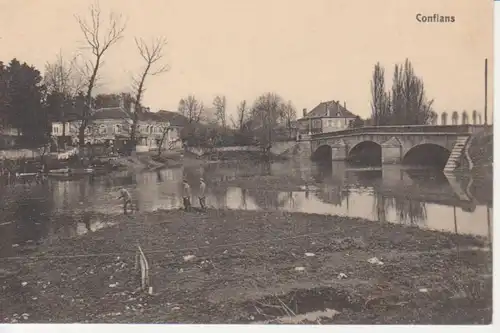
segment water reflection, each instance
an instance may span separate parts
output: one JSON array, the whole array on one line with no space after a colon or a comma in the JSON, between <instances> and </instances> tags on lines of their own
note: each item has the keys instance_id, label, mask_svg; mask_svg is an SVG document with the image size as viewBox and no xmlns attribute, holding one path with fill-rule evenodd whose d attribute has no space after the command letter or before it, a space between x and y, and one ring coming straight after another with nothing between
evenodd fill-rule
<instances>
[{"instance_id":1,"label":"water reflection","mask_svg":"<svg viewBox=\"0 0 500 333\"><path fill-rule=\"evenodd\" d=\"M73 237L105 227L107 223L99 219L95 213L110 214L120 214L122 210L121 203L117 200L119 188L126 187L138 201L141 211L148 211L181 207L181 179L187 178L196 197L200 177L204 177L208 183L206 203L209 207L235 209L260 210L275 210L338 215L365 218L370 220L405 224L460 233L474 234L491 238L492 179L448 178L441 173L423 169L417 170L394 166L385 166L381 168L353 168L343 163L317 164L301 161L260 164L214 163L198 168L178 168L158 170L154 172L133 174L125 172L76 181L50 181L43 185L7 187L0 187L0 245L0 254L5 255L13 245L29 242L46 242L62 237ZM261 180L269 176L279 179L292 179L303 184L301 190L293 191L266 188ZM247 188L220 186L221 181L248 177L254 186Z\"/></svg>"}]
</instances>

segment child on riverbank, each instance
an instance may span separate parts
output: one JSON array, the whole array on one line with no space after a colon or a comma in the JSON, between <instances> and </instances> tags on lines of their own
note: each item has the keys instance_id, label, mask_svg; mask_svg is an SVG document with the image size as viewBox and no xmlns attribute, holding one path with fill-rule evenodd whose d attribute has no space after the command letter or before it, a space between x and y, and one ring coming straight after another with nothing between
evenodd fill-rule
<instances>
[{"instance_id":1,"label":"child on riverbank","mask_svg":"<svg viewBox=\"0 0 500 333\"><path fill-rule=\"evenodd\" d=\"M206 208L205 197L206 187L206 183L205 183L203 178L200 178L199 198L199 201L201 209L205 210Z\"/></svg>"},{"instance_id":2,"label":"child on riverbank","mask_svg":"<svg viewBox=\"0 0 500 333\"><path fill-rule=\"evenodd\" d=\"M133 212L132 198L131 195L127 189L123 188L120 191L120 195L118 198L118 200L122 199L123 201L123 206L124 214L127 215L127 209L128 205L130 205Z\"/></svg>"},{"instance_id":3,"label":"child on riverbank","mask_svg":"<svg viewBox=\"0 0 500 333\"><path fill-rule=\"evenodd\" d=\"M190 203L191 195L191 190L190 186L187 181L188 180L183 180L183 201L184 209L185 211L189 211L191 207L191 201Z\"/></svg>"}]
</instances>

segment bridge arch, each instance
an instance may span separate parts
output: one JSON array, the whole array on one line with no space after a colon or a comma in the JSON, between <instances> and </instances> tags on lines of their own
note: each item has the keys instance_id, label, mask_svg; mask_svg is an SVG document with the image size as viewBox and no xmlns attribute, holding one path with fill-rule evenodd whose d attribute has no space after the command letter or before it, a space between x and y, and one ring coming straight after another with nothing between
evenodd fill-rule
<instances>
[{"instance_id":1,"label":"bridge arch","mask_svg":"<svg viewBox=\"0 0 500 333\"><path fill-rule=\"evenodd\" d=\"M366 140L358 143L351 148L348 152L347 157L347 161L354 164L371 165L381 165L382 157L382 147L380 143L373 141Z\"/></svg>"},{"instance_id":2,"label":"bridge arch","mask_svg":"<svg viewBox=\"0 0 500 333\"><path fill-rule=\"evenodd\" d=\"M330 145L326 144L320 144L313 153L311 157L312 161L332 161L332 148Z\"/></svg>"},{"instance_id":3,"label":"bridge arch","mask_svg":"<svg viewBox=\"0 0 500 333\"><path fill-rule=\"evenodd\" d=\"M437 144L431 143L422 143L411 148L403 157L402 164L406 165L421 166L432 167L436 168L443 169L446 164L451 153L447 148Z\"/></svg>"}]
</instances>

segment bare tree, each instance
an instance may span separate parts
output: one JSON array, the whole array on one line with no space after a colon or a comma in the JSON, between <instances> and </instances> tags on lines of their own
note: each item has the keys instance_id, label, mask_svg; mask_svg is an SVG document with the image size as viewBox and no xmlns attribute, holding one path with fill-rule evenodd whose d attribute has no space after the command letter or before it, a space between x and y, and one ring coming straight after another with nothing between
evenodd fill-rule
<instances>
[{"instance_id":1,"label":"bare tree","mask_svg":"<svg viewBox=\"0 0 500 333\"><path fill-rule=\"evenodd\" d=\"M203 102L198 101L194 95L189 95L186 99L181 99L179 103L178 110L181 114L187 118L189 123L199 123L201 118L204 108Z\"/></svg>"},{"instance_id":2,"label":"bare tree","mask_svg":"<svg viewBox=\"0 0 500 333\"><path fill-rule=\"evenodd\" d=\"M83 90L85 85L83 78L78 73L75 67L74 60L67 62L60 51L55 61L51 63L49 61L45 66L44 80L43 82L48 93L58 93L65 96L69 96L73 97Z\"/></svg>"},{"instance_id":3,"label":"bare tree","mask_svg":"<svg viewBox=\"0 0 500 333\"><path fill-rule=\"evenodd\" d=\"M217 123L225 129L226 127L226 97L224 96L216 96L213 101L213 105L215 109L215 116Z\"/></svg>"},{"instance_id":4,"label":"bare tree","mask_svg":"<svg viewBox=\"0 0 500 333\"><path fill-rule=\"evenodd\" d=\"M85 103L81 117L81 123L79 127L79 146L85 145L85 128L88 126L92 116L92 94L98 78L99 69L103 66L103 57L110 47L117 43L123 36L126 25L121 15L111 12L107 21L107 27L103 27L105 24L98 1L89 7L90 22L79 16L75 17L84 36L86 48L90 50L92 56L92 60L85 61L81 70L86 77L86 86Z\"/></svg>"},{"instance_id":5,"label":"bare tree","mask_svg":"<svg viewBox=\"0 0 500 333\"><path fill-rule=\"evenodd\" d=\"M133 121L131 129L131 146L135 148L137 127L139 117L139 113L141 109L141 103L143 95L145 91L145 81L148 76L154 76L165 72L169 70L168 65L162 65L158 62L162 61L164 48L167 44L167 40L162 36L151 41L150 45L140 38L135 38L135 42L140 55L144 62L145 66L141 74L133 78L133 88L136 93L135 98Z\"/></svg>"},{"instance_id":6,"label":"bare tree","mask_svg":"<svg viewBox=\"0 0 500 333\"><path fill-rule=\"evenodd\" d=\"M405 125L428 124L432 116L432 108L433 100L428 100L426 96L423 80L415 75L411 62L407 59L404 65L396 65L393 78L391 114L391 123L395 125Z\"/></svg>"},{"instance_id":7,"label":"bare tree","mask_svg":"<svg viewBox=\"0 0 500 333\"><path fill-rule=\"evenodd\" d=\"M164 142L167 138L168 132L172 129L171 126L167 125L163 125L161 128L161 138L158 147L158 156L160 156L164 143Z\"/></svg>"},{"instance_id":8,"label":"bare tree","mask_svg":"<svg viewBox=\"0 0 500 333\"><path fill-rule=\"evenodd\" d=\"M73 105L75 97L84 90L84 81L81 75L75 70L74 59L69 62L64 59L61 51L53 63L46 63L45 68L44 79L43 83L50 98L52 115L57 114L57 118L62 121L62 136L66 137L66 107L69 105Z\"/></svg>"},{"instance_id":9,"label":"bare tree","mask_svg":"<svg viewBox=\"0 0 500 333\"><path fill-rule=\"evenodd\" d=\"M260 146L265 154L269 156L273 141L273 133L277 126L279 120L283 102L282 98L278 95L273 93L266 93L257 98L253 105L251 119L253 124L252 126L252 130L256 136Z\"/></svg>"},{"instance_id":10,"label":"bare tree","mask_svg":"<svg viewBox=\"0 0 500 333\"><path fill-rule=\"evenodd\" d=\"M281 108L280 117L284 123L289 133L289 137L293 136L292 135L292 122L296 120L297 114L297 112L292 102L288 101L287 103L282 104Z\"/></svg>"},{"instance_id":11,"label":"bare tree","mask_svg":"<svg viewBox=\"0 0 500 333\"><path fill-rule=\"evenodd\" d=\"M246 100L242 100L244 101L241 101L237 108L237 112L236 119L232 118L232 123L234 128L236 128L239 132L243 132L244 128L244 126L250 115L249 114L249 109L248 109Z\"/></svg>"}]
</instances>

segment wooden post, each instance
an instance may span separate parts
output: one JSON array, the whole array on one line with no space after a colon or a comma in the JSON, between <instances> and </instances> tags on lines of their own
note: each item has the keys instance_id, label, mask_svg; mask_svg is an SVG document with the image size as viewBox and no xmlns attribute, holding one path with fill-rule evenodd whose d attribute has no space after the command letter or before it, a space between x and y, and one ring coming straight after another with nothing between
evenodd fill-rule
<instances>
[{"instance_id":1,"label":"wooden post","mask_svg":"<svg viewBox=\"0 0 500 333\"><path fill-rule=\"evenodd\" d=\"M492 245L492 235L491 222L490 213L490 209L488 205L486 205L487 214L487 218L488 234L488 240L491 247Z\"/></svg>"},{"instance_id":2,"label":"wooden post","mask_svg":"<svg viewBox=\"0 0 500 333\"><path fill-rule=\"evenodd\" d=\"M458 234L457 222L456 211L456 206L453 206L454 222L455 234Z\"/></svg>"},{"instance_id":3,"label":"wooden post","mask_svg":"<svg viewBox=\"0 0 500 333\"><path fill-rule=\"evenodd\" d=\"M487 101L488 79L488 60L486 57L485 62L485 89L484 114L484 125L486 126L488 123L487 109L487 105L488 99Z\"/></svg>"},{"instance_id":4,"label":"wooden post","mask_svg":"<svg viewBox=\"0 0 500 333\"><path fill-rule=\"evenodd\" d=\"M136 245L138 249L137 254L139 258L139 262L141 273L141 290L145 290L149 287L150 287L149 270L149 265L140 245ZM149 293L152 293L152 289L150 288Z\"/></svg>"}]
</instances>

